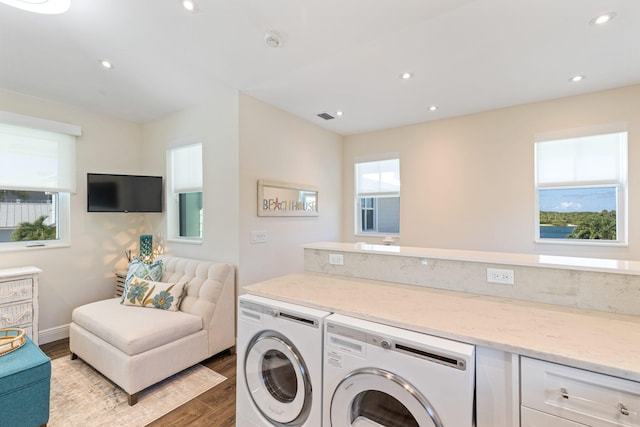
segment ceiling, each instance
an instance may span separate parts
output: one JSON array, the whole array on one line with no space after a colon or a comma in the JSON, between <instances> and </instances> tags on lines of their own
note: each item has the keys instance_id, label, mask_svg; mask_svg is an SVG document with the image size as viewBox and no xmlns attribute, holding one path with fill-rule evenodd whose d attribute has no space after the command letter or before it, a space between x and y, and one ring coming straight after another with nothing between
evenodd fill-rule
<instances>
[{"instance_id":1,"label":"ceiling","mask_svg":"<svg viewBox=\"0 0 640 427\"><path fill-rule=\"evenodd\" d=\"M231 87L337 133L348 135L640 83L640 0L199 0L196 14L185 11L178 0L72 0L71 9L62 15L43 15L26 12L0 3L0 88L68 104L138 122L146 122L214 99L221 85ZM590 20L600 13L614 11L617 17L604 26L589 25ZM265 31L275 31L281 38L281 47L271 48L265 42ZM345 114L327 122L316 115L325 112L334 116L339 109ZM100 67L102 58L114 63L111 71ZM577 73L587 77L579 83L568 81ZM411 72L412 79L400 79L402 72Z\"/></svg>"}]
</instances>

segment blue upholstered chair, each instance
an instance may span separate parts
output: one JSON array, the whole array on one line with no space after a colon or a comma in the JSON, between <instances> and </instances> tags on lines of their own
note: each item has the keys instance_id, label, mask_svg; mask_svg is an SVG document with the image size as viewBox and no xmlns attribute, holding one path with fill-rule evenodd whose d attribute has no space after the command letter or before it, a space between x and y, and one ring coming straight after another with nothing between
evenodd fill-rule
<instances>
[{"instance_id":1,"label":"blue upholstered chair","mask_svg":"<svg viewBox=\"0 0 640 427\"><path fill-rule=\"evenodd\" d=\"M45 425L48 421L49 415L51 365L50 360L29 338L22 347L0 357L0 409L0 427L35 427Z\"/></svg>"}]
</instances>

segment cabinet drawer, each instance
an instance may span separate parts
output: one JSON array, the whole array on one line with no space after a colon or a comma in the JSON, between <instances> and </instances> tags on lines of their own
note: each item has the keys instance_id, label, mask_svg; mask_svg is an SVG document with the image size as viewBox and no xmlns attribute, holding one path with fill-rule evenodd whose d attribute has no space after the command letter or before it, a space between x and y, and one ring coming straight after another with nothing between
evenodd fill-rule
<instances>
[{"instance_id":1,"label":"cabinet drawer","mask_svg":"<svg viewBox=\"0 0 640 427\"><path fill-rule=\"evenodd\" d=\"M566 420L553 415L548 414L524 407L521 408L521 427L586 427L585 424L582 424Z\"/></svg>"},{"instance_id":2,"label":"cabinet drawer","mask_svg":"<svg viewBox=\"0 0 640 427\"><path fill-rule=\"evenodd\" d=\"M0 282L0 304L10 303L15 301L26 300L32 300L33 284L32 279L22 279L20 280L15 280L4 282Z\"/></svg>"},{"instance_id":3,"label":"cabinet drawer","mask_svg":"<svg viewBox=\"0 0 640 427\"><path fill-rule=\"evenodd\" d=\"M32 323L33 308L31 302L25 302L27 303L22 303L0 306L0 327L18 327L19 325Z\"/></svg>"},{"instance_id":4,"label":"cabinet drawer","mask_svg":"<svg viewBox=\"0 0 640 427\"><path fill-rule=\"evenodd\" d=\"M26 332L25 333L31 340L35 342L33 335L33 328L32 324L28 323L30 324L22 324L11 326L13 328L17 328L22 329Z\"/></svg>"},{"instance_id":5,"label":"cabinet drawer","mask_svg":"<svg viewBox=\"0 0 640 427\"><path fill-rule=\"evenodd\" d=\"M22 325L17 327L23 329L24 329L26 334L31 340L35 342L33 335L33 329L31 324L26 324L28 325Z\"/></svg>"},{"instance_id":6,"label":"cabinet drawer","mask_svg":"<svg viewBox=\"0 0 640 427\"><path fill-rule=\"evenodd\" d=\"M538 360L521 357L521 402L523 406L594 427L610 427L615 426L640 427L640 383Z\"/></svg>"}]
</instances>

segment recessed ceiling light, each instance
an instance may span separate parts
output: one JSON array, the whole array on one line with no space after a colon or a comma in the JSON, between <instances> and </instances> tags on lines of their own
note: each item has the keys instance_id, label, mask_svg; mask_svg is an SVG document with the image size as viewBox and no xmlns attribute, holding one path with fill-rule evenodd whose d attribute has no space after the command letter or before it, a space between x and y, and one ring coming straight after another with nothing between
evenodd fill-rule
<instances>
[{"instance_id":1,"label":"recessed ceiling light","mask_svg":"<svg viewBox=\"0 0 640 427\"><path fill-rule=\"evenodd\" d=\"M277 48L281 46L282 44L282 40L278 33L274 31L266 31L264 40L267 45L268 46L272 48Z\"/></svg>"},{"instance_id":2,"label":"recessed ceiling light","mask_svg":"<svg viewBox=\"0 0 640 427\"><path fill-rule=\"evenodd\" d=\"M575 75L568 80L571 82L579 82L585 79L586 77L583 75Z\"/></svg>"},{"instance_id":3,"label":"recessed ceiling light","mask_svg":"<svg viewBox=\"0 0 640 427\"><path fill-rule=\"evenodd\" d=\"M60 14L66 12L70 7L71 0L0 0L0 2L17 8L31 12L43 14Z\"/></svg>"},{"instance_id":4,"label":"recessed ceiling light","mask_svg":"<svg viewBox=\"0 0 640 427\"><path fill-rule=\"evenodd\" d=\"M195 12L197 9L197 5L195 0L181 0L181 3L184 9L190 12Z\"/></svg>"},{"instance_id":5,"label":"recessed ceiling light","mask_svg":"<svg viewBox=\"0 0 640 427\"><path fill-rule=\"evenodd\" d=\"M103 68L107 69L111 69L113 68L113 64L110 61L106 60L101 60L100 63Z\"/></svg>"},{"instance_id":6,"label":"recessed ceiling light","mask_svg":"<svg viewBox=\"0 0 640 427\"><path fill-rule=\"evenodd\" d=\"M405 72L401 74L401 78L404 80L408 80L408 79L412 78L412 73L408 72Z\"/></svg>"},{"instance_id":7,"label":"recessed ceiling light","mask_svg":"<svg viewBox=\"0 0 640 427\"><path fill-rule=\"evenodd\" d=\"M438 106L434 105L432 105L429 107L429 111L434 111L438 110Z\"/></svg>"},{"instance_id":8,"label":"recessed ceiling light","mask_svg":"<svg viewBox=\"0 0 640 427\"><path fill-rule=\"evenodd\" d=\"M608 12L599 15L590 20L590 25L603 25L609 22L613 19L615 18L616 14L615 12Z\"/></svg>"},{"instance_id":9,"label":"recessed ceiling light","mask_svg":"<svg viewBox=\"0 0 640 427\"><path fill-rule=\"evenodd\" d=\"M338 116L339 117L343 115L343 111L339 110L337 111L336 112L336 116Z\"/></svg>"}]
</instances>

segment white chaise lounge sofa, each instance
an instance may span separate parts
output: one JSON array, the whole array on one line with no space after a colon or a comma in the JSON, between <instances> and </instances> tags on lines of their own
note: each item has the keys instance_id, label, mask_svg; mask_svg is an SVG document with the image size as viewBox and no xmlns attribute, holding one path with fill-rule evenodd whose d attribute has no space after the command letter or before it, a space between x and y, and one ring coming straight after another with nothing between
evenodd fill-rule
<instances>
[{"instance_id":1,"label":"white chaise lounge sofa","mask_svg":"<svg viewBox=\"0 0 640 427\"><path fill-rule=\"evenodd\" d=\"M72 358L80 357L120 387L127 393L129 405L134 405L137 401L139 392L146 388L226 349L235 350L235 268L229 264L166 256L162 258L164 268L161 282L187 283L178 311L171 311L123 305L120 298L99 301L76 308L73 312L70 327L70 349Z\"/></svg>"}]
</instances>

